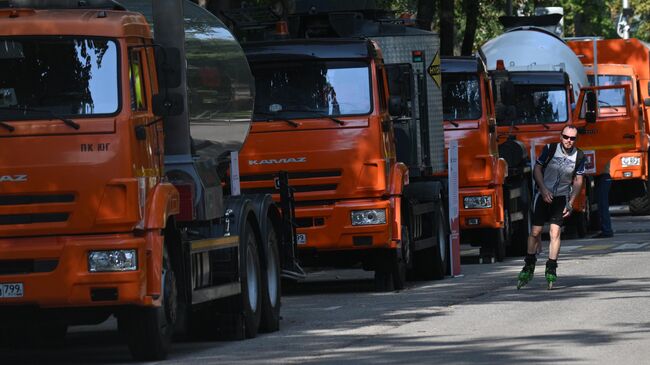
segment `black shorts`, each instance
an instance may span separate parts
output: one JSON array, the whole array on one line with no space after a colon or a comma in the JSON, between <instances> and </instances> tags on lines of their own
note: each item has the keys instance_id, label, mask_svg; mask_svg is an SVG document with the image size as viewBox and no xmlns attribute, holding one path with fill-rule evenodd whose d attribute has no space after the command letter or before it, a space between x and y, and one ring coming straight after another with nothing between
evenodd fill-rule
<instances>
[{"instance_id":1,"label":"black shorts","mask_svg":"<svg viewBox=\"0 0 650 365\"><path fill-rule=\"evenodd\" d=\"M533 222L532 222L534 226L543 226L547 222L561 226L563 225L563 211L566 206L567 198L563 196L554 197L551 203L545 202L540 194L537 194L534 207Z\"/></svg>"}]
</instances>

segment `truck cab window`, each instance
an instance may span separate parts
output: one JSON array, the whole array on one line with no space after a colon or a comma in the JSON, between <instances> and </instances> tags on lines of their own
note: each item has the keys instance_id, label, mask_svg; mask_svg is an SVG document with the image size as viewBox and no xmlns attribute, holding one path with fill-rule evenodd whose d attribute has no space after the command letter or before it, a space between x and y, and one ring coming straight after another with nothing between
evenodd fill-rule
<instances>
[{"instance_id":1,"label":"truck cab window","mask_svg":"<svg viewBox=\"0 0 650 365\"><path fill-rule=\"evenodd\" d=\"M143 64L140 50L132 50L129 57L130 63L129 73L130 75L131 109L137 111L147 110L145 89L143 75Z\"/></svg>"},{"instance_id":2,"label":"truck cab window","mask_svg":"<svg viewBox=\"0 0 650 365\"><path fill-rule=\"evenodd\" d=\"M517 109L513 119L508 118L504 119L497 117L497 125L511 125L563 123L567 121L569 113L568 97L565 85L548 85L520 84L514 83L514 105Z\"/></svg>"},{"instance_id":3,"label":"truck cab window","mask_svg":"<svg viewBox=\"0 0 650 365\"><path fill-rule=\"evenodd\" d=\"M17 109L21 109L15 118L38 119L43 113L31 114L30 110L51 112L64 116L74 117L116 113L119 108L118 69L118 53L116 43L110 39L83 37L0 37L0 95L3 95L0 106L7 113Z\"/></svg>"},{"instance_id":4,"label":"truck cab window","mask_svg":"<svg viewBox=\"0 0 650 365\"><path fill-rule=\"evenodd\" d=\"M356 61L318 61L282 62L265 62L255 63L251 65L256 84L255 112L260 114L277 113L286 113L286 117L299 118L312 118L316 115L337 116L367 114L371 112L372 99L370 91L370 69L368 63Z\"/></svg>"},{"instance_id":5,"label":"truck cab window","mask_svg":"<svg viewBox=\"0 0 650 365\"><path fill-rule=\"evenodd\" d=\"M457 74L443 74L442 83L443 109L443 116L444 120L475 120L480 118L482 114L481 101L481 95L479 78L475 75Z\"/></svg>"},{"instance_id":6,"label":"truck cab window","mask_svg":"<svg viewBox=\"0 0 650 365\"><path fill-rule=\"evenodd\" d=\"M600 107L626 107L625 96L625 89L621 88L615 89L606 89L598 91L598 99ZM617 85L630 85L631 90L630 99L630 104L633 105L633 100L632 96L634 92L631 77L619 75L602 75L598 75L598 86ZM594 75L589 75L588 77L591 84L594 84Z\"/></svg>"}]
</instances>

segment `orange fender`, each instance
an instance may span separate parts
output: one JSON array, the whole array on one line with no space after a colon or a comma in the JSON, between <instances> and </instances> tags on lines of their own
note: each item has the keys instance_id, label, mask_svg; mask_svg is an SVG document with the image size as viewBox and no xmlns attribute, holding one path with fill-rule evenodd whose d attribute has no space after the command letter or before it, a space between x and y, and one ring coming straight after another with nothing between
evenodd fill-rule
<instances>
[{"instance_id":1,"label":"orange fender","mask_svg":"<svg viewBox=\"0 0 650 365\"><path fill-rule=\"evenodd\" d=\"M145 222L145 230L156 229L162 229L165 227L167 219L171 216L179 214L180 208L180 199L179 194L175 187L170 183L158 183L151 193L146 211L147 215Z\"/></svg>"}]
</instances>

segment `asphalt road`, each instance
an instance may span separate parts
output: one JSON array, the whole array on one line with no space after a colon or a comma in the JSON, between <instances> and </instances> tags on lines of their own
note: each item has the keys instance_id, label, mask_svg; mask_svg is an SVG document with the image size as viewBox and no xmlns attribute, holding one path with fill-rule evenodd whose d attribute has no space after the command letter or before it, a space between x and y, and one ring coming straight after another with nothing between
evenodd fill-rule
<instances>
[{"instance_id":1,"label":"asphalt road","mask_svg":"<svg viewBox=\"0 0 650 365\"><path fill-rule=\"evenodd\" d=\"M195 342L175 343L169 359L159 364L266 364L270 363L441 364L612 364L646 364L650 354L650 217L615 216L614 220L615 238L605 240L583 239L564 240L558 271L559 278L555 290L547 291L543 273L546 250L540 257L535 279L521 291L515 288L517 274L522 265L522 259L511 259L501 263L462 266L463 276L432 282L415 282L402 292L374 293L370 274L354 270L320 271L311 274L309 280L294 287L283 298L282 327L280 332L262 335L247 341ZM22 363L109 364L133 363L115 328L114 320L97 327L75 327L69 333L63 346L49 349L0 349L0 364L18 364ZM464 250L465 255L472 255L474 251Z\"/></svg>"}]
</instances>

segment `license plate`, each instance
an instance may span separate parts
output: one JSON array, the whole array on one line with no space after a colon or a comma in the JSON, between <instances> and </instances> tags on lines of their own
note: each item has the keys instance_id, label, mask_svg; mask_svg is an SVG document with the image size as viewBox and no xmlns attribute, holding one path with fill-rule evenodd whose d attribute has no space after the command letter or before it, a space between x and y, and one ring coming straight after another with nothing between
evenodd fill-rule
<instances>
[{"instance_id":1,"label":"license plate","mask_svg":"<svg viewBox=\"0 0 650 365\"><path fill-rule=\"evenodd\" d=\"M302 245L307 243L307 241L306 234L296 234L296 238L297 244Z\"/></svg>"},{"instance_id":2,"label":"license plate","mask_svg":"<svg viewBox=\"0 0 650 365\"><path fill-rule=\"evenodd\" d=\"M0 286L0 298L12 298L23 297L23 283L2 283Z\"/></svg>"}]
</instances>

